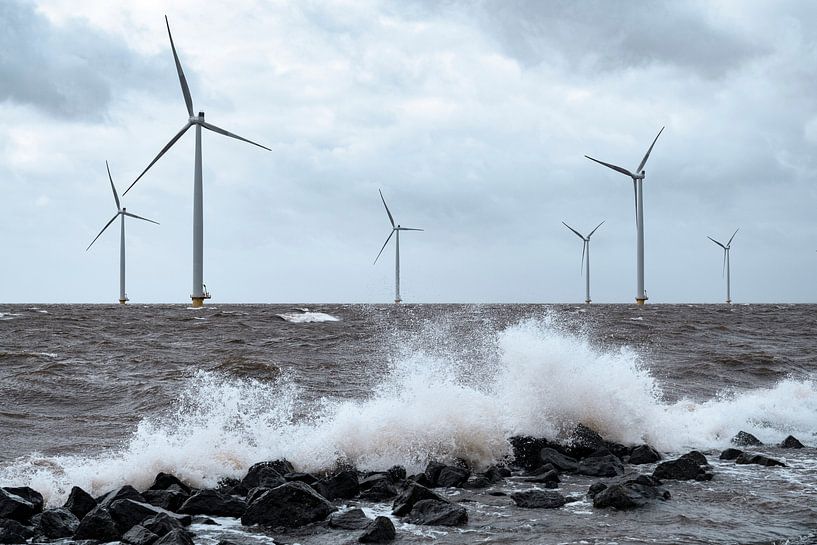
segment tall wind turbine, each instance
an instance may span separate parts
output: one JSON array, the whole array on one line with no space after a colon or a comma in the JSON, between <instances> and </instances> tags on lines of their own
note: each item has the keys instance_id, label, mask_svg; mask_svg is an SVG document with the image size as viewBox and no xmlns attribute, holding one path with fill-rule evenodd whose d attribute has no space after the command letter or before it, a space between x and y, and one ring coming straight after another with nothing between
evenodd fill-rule
<instances>
[{"instance_id":1,"label":"tall wind turbine","mask_svg":"<svg viewBox=\"0 0 817 545\"><path fill-rule=\"evenodd\" d=\"M586 293L585 304L591 304L590 291L590 253L589 246L591 235L605 222L603 221L586 236L586 237L581 234L575 229L571 227L563 221L563 225L578 236L583 241L582 252L582 268L584 268L584 272L586 283Z\"/></svg>"},{"instance_id":2,"label":"tall wind turbine","mask_svg":"<svg viewBox=\"0 0 817 545\"><path fill-rule=\"evenodd\" d=\"M115 221L117 217L121 217L120 244L120 289L119 304L125 304L128 300L125 288L125 216L150 222L158 225L158 222L145 218L136 215L126 211L126 208L121 206L119 197L115 188L107 161L106 166L117 209L117 213L113 217L102 229L89 245L86 249L87 252L90 248L108 227Z\"/></svg>"},{"instance_id":3,"label":"tall wind turbine","mask_svg":"<svg viewBox=\"0 0 817 545\"><path fill-rule=\"evenodd\" d=\"M400 256L399 235L400 231L423 231L423 229L411 228L404 228L398 224L396 225L392 215L387 206L381 190L379 190L381 198L392 226L392 230L374 261L376 263L392 236L396 234L395 272L395 304L401 303L400 288Z\"/></svg>"},{"instance_id":4,"label":"tall wind turbine","mask_svg":"<svg viewBox=\"0 0 817 545\"><path fill-rule=\"evenodd\" d=\"M205 121L204 111L195 116L190 91L170 32L169 23L165 15L168 33L178 75L189 118L187 122L177 134L173 137L127 189L125 195L159 159L175 144L188 129L194 126L196 135L195 147L194 186L193 213L193 281L191 298L193 308L203 307L204 299L211 298L204 288L203 277L203 202L202 167L201 129L205 128L222 135L246 142L270 151L267 147L227 131Z\"/></svg>"},{"instance_id":5,"label":"tall wind turbine","mask_svg":"<svg viewBox=\"0 0 817 545\"><path fill-rule=\"evenodd\" d=\"M631 177L633 182L635 198L637 237L637 290L636 301L638 305L643 305L647 299L644 284L644 233L643 210L643 197L642 184L646 174L644 167L658 138L665 128L662 127L634 173L624 168L598 160L586 155L585 157L611 169Z\"/></svg>"},{"instance_id":6,"label":"tall wind turbine","mask_svg":"<svg viewBox=\"0 0 817 545\"><path fill-rule=\"evenodd\" d=\"M726 276L726 303L731 305L731 287L730 264L730 255L731 243L739 229L738 227L725 245L711 237L707 236L710 240L722 248L724 253L723 269Z\"/></svg>"}]
</instances>

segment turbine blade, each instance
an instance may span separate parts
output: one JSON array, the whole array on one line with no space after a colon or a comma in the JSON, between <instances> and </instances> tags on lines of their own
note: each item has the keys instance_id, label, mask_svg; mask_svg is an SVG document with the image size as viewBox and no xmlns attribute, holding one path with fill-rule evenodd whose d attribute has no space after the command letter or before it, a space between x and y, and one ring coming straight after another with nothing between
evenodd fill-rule
<instances>
[{"instance_id":1,"label":"turbine blade","mask_svg":"<svg viewBox=\"0 0 817 545\"><path fill-rule=\"evenodd\" d=\"M725 250L726 250L726 246L723 245L723 244L716 240L711 237L707 236L707 238Z\"/></svg>"},{"instance_id":2,"label":"turbine blade","mask_svg":"<svg viewBox=\"0 0 817 545\"><path fill-rule=\"evenodd\" d=\"M173 54L177 71L179 77L182 90L187 109L190 117L194 117L194 112L192 100L187 82L178 56L175 47L169 25L168 17L165 14L166 24Z\"/></svg>"},{"instance_id":3,"label":"turbine blade","mask_svg":"<svg viewBox=\"0 0 817 545\"><path fill-rule=\"evenodd\" d=\"M662 127L658 134L649 148L636 171L637 173L641 173L643 169L658 138L663 131L665 127Z\"/></svg>"},{"instance_id":4,"label":"turbine blade","mask_svg":"<svg viewBox=\"0 0 817 545\"><path fill-rule=\"evenodd\" d=\"M87 252L90 248L102 234L113 222L119 215L119 211L102 229L99 233L88 246L86 250Z\"/></svg>"},{"instance_id":5,"label":"turbine blade","mask_svg":"<svg viewBox=\"0 0 817 545\"><path fill-rule=\"evenodd\" d=\"M585 254L588 242L588 241L583 239L582 254L581 262L580 267L580 275L583 276L584 272L584 266Z\"/></svg>"},{"instance_id":6,"label":"turbine blade","mask_svg":"<svg viewBox=\"0 0 817 545\"><path fill-rule=\"evenodd\" d=\"M128 212L123 212L124 215L138 219L150 222L159 225L159 222L154 221Z\"/></svg>"},{"instance_id":7,"label":"turbine blade","mask_svg":"<svg viewBox=\"0 0 817 545\"><path fill-rule=\"evenodd\" d=\"M624 168L592 158L592 157L585 155L585 157L597 163L602 165L633 178L636 176L628 170Z\"/></svg>"},{"instance_id":8,"label":"turbine blade","mask_svg":"<svg viewBox=\"0 0 817 545\"><path fill-rule=\"evenodd\" d=\"M396 229L398 230L411 231L424 231L424 229L414 228L406 228L400 227Z\"/></svg>"},{"instance_id":9,"label":"turbine blade","mask_svg":"<svg viewBox=\"0 0 817 545\"><path fill-rule=\"evenodd\" d=\"M375 265L377 261L396 230L396 228L391 231L391 232L377 256L373 263Z\"/></svg>"},{"instance_id":10,"label":"turbine blade","mask_svg":"<svg viewBox=\"0 0 817 545\"><path fill-rule=\"evenodd\" d=\"M590 233L587 238L588 242L593 233L595 233L598 228L601 227L602 224L605 223L606 220L604 220L593 229Z\"/></svg>"},{"instance_id":11,"label":"turbine blade","mask_svg":"<svg viewBox=\"0 0 817 545\"><path fill-rule=\"evenodd\" d=\"M115 200L117 208L117 211L121 209L120 201L115 188L110 171L107 159L106 161L106 166L113 193Z\"/></svg>"},{"instance_id":12,"label":"turbine blade","mask_svg":"<svg viewBox=\"0 0 817 545\"><path fill-rule=\"evenodd\" d=\"M584 240L584 236L582 235L576 230L571 227L563 221L562 223L570 230L583 240Z\"/></svg>"},{"instance_id":13,"label":"turbine blade","mask_svg":"<svg viewBox=\"0 0 817 545\"><path fill-rule=\"evenodd\" d=\"M380 189L379 190L380 196L388 215L391 224L393 228L396 228L396 226L393 218L391 213L390 212Z\"/></svg>"},{"instance_id":14,"label":"turbine blade","mask_svg":"<svg viewBox=\"0 0 817 545\"><path fill-rule=\"evenodd\" d=\"M131 189L152 166L158 161L161 156L167 152L192 125L192 124L188 122L164 147L151 162L142 172L131 185L127 188L123 194L124 196Z\"/></svg>"},{"instance_id":15,"label":"turbine blade","mask_svg":"<svg viewBox=\"0 0 817 545\"><path fill-rule=\"evenodd\" d=\"M245 138L244 138L206 122L199 123L204 127L214 132L249 143L264 149L271 152L271 149Z\"/></svg>"},{"instance_id":16,"label":"turbine blade","mask_svg":"<svg viewBox=\"0 0 817 545\"><path fill-rule=\"evenodd\" d=\"M727 243L727 248L730 247L731 243L734 238L736 234L739 230L739 227L733 234L732 236Z\"/></svg>"}]
</instances>

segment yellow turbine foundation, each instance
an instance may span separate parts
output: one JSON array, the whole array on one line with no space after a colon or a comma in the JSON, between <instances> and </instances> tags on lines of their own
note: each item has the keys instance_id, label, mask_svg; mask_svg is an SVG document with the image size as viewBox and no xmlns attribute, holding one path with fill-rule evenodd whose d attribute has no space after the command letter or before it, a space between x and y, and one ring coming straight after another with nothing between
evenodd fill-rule
<instances>
[{"instance_id":1,"label":"yellow turbine foundation","mask_svg":"<svg viewBox=\"0 0 817 545\"><path fill-rule=\"evenodd\" d=\"M191 297L192 301L192 307L195 308L202 308L204 305L204 301L205 297Z\"/></svg>"}]
</instances>

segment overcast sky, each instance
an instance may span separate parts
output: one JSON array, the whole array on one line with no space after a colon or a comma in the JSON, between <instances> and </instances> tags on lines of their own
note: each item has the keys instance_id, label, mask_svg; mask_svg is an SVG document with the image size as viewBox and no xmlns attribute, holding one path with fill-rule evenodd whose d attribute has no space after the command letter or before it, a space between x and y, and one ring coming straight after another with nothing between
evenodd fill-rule
<instances>
[{"instance_id":1,"label":"overcast sky","mask_svg":"<svg viewBox=\"0 0 817 545\"><path fill-rule=\"evenodd\" d=\"M119 230L113 225L87 253L85 247L116 211L104 166L107 158L121 193L188 119L162 17L167 13L197 111L205 110L208 121L272 148L270 152L208 132L204 135L205 281L217 302L389 302L393 296L393 246L375 266L372 262L391 229L377 191L381 188L398 223L426 230L401 236L402 288L404 302L578 302L584 299L580 240L561 225L563 220L583 232L606 220L592 239L592 295L595 302L632 302L635 295L635 223L631 180L584 159L584 153L634 170L659 128L667 126L648 161L645 187L646 287L652 303L723 301L722 251L705 237L726 239L740 226L732 251L732 289L735 302L816 302L817 291L817 3L777 1L624 2L606 1L237 1L111 2L107 0L2 0L0 14L0 302L115 302L118 297ZM161 222L160 226L130 220L127 225L128 294L132 302L188 302L191 290L192 196L194 132L190 130L123 199L129 211Z\"/></svg>"}]
</instances>

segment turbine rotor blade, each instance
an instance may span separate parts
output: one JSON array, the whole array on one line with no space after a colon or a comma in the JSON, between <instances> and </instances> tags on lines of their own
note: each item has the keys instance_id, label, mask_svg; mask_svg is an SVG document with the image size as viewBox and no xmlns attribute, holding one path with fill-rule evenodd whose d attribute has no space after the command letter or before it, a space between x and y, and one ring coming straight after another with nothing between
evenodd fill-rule
<instances>
[{"instance_id":1,"label":"turbine rotor blade","mask_svg":"<svg viewBox=\"0 0 817 545\"><path fill-rule=\"evenodd\" d=\"M115 200L117 208L117 211L121 209L120 201L115 188L110 171L107 159L106 161L106 166L113 193Z\"/></svg>"},{"instance_id":2,"label":"turbine rotor blade","mask_svg":"<svg viewBox=\"0 0 817 545\"><path fill-rule=\"evenodd\" d=\"M628 170L624 168L592 158L592 157L585 155L585 157L597 163L607 167L621 173L631 177L632 178L636 178L636 175L632 173Z\"/></svg>"},{"instance_id":3,"label":"turbine rotor blade","mask_svg":"<svg viewBox=\"0 0 817 545\"><path fill-rule=\"evenodd\" d=\"M392 215L389 210L384 198L381 190L379 189L380 196L388 215L391 224L393 228L396 228L396 226Z\"/></svg>"},{"instance_id":4,"label":"turbine rotor blade","mask_svg":"<svg viewBox=\"0 0 817 545\"><path fill-rule=\"evenodd\" d=\"M154 221L128 212L122 212L124 215L149 222L159 225L159 222Z\"/></svg>"},{"instance_id":5,"label":"turbine rotor blade","mask_svg":"<svg viewBox=\"0 0 817 545\"><path fill-rule=\"evenodd\" d=\"M739 230L739 227L733 234L732 236L727 243L727 248L729 248L731 244L732 241Z\"/></svg>"},{"instance_id":6,"label":"turbine rotor blade","mask_svg":"<svg viewBox=\"0 0 817 545\"><path fill-rule=\"evenodd\" d=\"M602 224L605 223L606 220L604 220L593 229L590 233L587 238L588 242L593 233L595 233L598 228L601 227Z\"/></svg>"},{"instance_id":7,"label":"turbine rotor blade","mask_svg":"<svg viewBox=\"0 0 817 545\"><path fill-rule=\"evenodd\" d=\"M112 219L105 225L99 233L88 246L86 249L87 252L90 248L102 234L113 222L120 215L119 211L118 213L114 215Z\"/></svg>"},{"instance_id":8,"label":"turbine rotor blade","mask_svg":"<svg viewBox=\"0 0 817 545\"><path fill-rule=\"evenodd\" d=\"M168 17L165 14L166 24L176 67L189 116L194 118L194 112L192 100L187 82L178 56L175 47L169 25Z\"/></svg>"},{"instance_id":9,"label":"turbine rotor blade","mask_svg":"<svg viewBox=\"0 0 817 545\"><path fill-rule=\"evenodd\" d=\"M268 151L273 151L267 147L252 141L220 128L216 126L206 122L199 122L202 126L212 131L223 135L229 137L240 140L259 147L264 149Z\"/></svg>"},{"instance_id":10,"label":"turbine rotor blade","mask_svg":"<svg viewBox=\"0 0 817 545\"><path fill-rule=\"evenodd\" d=\"M397 230L410 231L424 231L424 229L414 228L408 228L398 227Z\"/></svg>"},{"instance_id":11,"label":"turbine rotor blade","mask_svg":"<svg viewBox=\"0 0 817 545\"><path fill-rule=\"evenodd\" d=\"M164 154L171 148L192 125L189 121L164 147L136 179L126 190L123 194L124 196L141 178L159 159Z\"/></svg>"},{"instance_id":12,"label":"turbine rotor blade","mask_svg":"<svg viewBox=\"0 0 817 545\"><path fill-rule=\"evenodd\" d=\"M380 256L383 252L386 246L397 229L395 227L391 232L389 236L387 238L384 244L373 263L375 265Z\"/></svg>"},{"instance_id":13,"label":"turbine rotor blade","mask_svg":"<svg viewBox=\"0 0 817 545\"><path fill-rule=\"evenodd\" d=\"M665 127L662 127L649 148L636 171L637 173L641 173L649 157L652 150L660 135L663 131Z\"/></svg>"},{"instance_id":14,"label":"turbine rotor blade","mask_svg":"<svg viewBox=\"0 0 817 545\"><path fill-rule=\"evenodd\" d=\"M707 236L707 238L725 250L726 250L726 246L723 245L723 244L716 240L711 237Z\"/></svg>"},{"instance_id":15,"label":"turbine rotor blade","mask_svg":"<svg viewBox=\"0 0 817 545\"><path fill-rule=\"evenodd\" d=\"M582 235L576 230L571 227L563 221L562 223L570 230L583 240L585 240L583 235Z\"/></svg>"}]
</instances>

